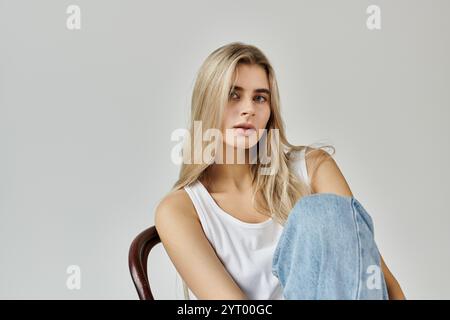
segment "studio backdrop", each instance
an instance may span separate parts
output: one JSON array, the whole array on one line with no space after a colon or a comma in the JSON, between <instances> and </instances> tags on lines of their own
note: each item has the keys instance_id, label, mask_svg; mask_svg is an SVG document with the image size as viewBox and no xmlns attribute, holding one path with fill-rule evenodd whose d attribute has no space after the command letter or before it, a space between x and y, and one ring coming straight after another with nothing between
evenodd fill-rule
<instances>
[{"instance_id":1,"label":"studio backdrop","mask_svg":"<svg viewBox=\"0 0 450 320\"><path fill-rule=\"evenodd\" d=\"M450 173L450 62L450 2L417 0L216 1L60 0L0 0L0 299L138 299L128 268L128 252L131 242L138 233L153 225L155 207L177 180L180 167L171 160L171 153L177 142L171 139L173 131L188 126L192 92L199 67L211 52L222 45L237 41L258 46L271 61L278 79L282 113L289 142L299 145L325 143L336 147L334 157L354 194L370 213L374 221L376 241L385 260L408 299L450 299L450 210L448 206ZM149 255L149 276L155 299L183 299L181 279L160 243Z\"/></svg>"}]
</instances>

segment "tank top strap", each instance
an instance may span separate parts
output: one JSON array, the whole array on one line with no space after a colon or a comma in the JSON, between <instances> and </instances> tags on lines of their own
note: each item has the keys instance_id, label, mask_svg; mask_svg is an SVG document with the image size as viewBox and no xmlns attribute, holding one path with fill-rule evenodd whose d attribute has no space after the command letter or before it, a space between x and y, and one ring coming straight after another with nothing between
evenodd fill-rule
<instances>
[{"instance_id":1,"label":"tank top strap","mask_svg":"<svg viewBox=\"0 0 450 320\"><path fill-rule=\"evenodd\" d=\"M211 230L212 226L209 224L214 223L210 220L214 218L211 213L212 209L207 197L203 193L201 186L198 181L196 181L184 187L185 190L188 194L193 204L205 233L205 234L210 241L212 241L212 235Z\"/></svg>"},{"instance_id":2,"label":"tank top strap","mask_svg":"<svg viewBox=\"0 0 450 320\"><path fill-rule=\"evenodd\" d=\"M303 149L302 149L300 153L301 153L300 165L302 173L303 176L305 180L308 185L310 184L307 168L306 161L306 148L305 148Z\"/></svg>"},{"instance_id":3,"label":"tank top strap","mask_svg":"<svg viewBox=\"0 0 450 320\"><path fill-rule=\"evenodd\" d=\"M310 185L310 180L308 174L306 162L306 156L305 151L306 153L306 148L303 149L299 151L296 151L294 155L292 155L292 165L295 172L309 185Z\"/></svg>"}]
</instances>

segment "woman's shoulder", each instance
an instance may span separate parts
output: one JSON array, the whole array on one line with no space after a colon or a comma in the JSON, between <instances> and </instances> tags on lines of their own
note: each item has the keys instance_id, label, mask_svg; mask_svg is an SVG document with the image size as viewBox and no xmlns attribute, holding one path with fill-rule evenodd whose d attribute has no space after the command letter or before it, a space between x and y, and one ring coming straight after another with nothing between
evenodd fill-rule
<instances>
[{"instance_id":1,"label":"woman's shoulder","mask_svg":"<svg viewBox=\"0 0 450 320\"><path fill-rule=\"evenodd\" d=\"M295 160L306 158L304 159L308 160L313 160L326 155L330 156L331 155L322 148L313 147L307 146L297 146L292 148L287 152L288 158L288 159Z\"/></svg>"},{"instance_id":2,"label":"woman's shoulder","mask_svg":"<svg viewBox=\"0 0 450 320\"><path fill-rule=\"evenodd\" d=\"M168 217L170 219L177 219L178 217L183 218L187 217L198 218L196 214L195 209L191 200L189 196L183 188L178 190L172 191L167 194L161 199L156 208L155 213L155 222L162 216Z\"/></svg>"},{"instance_id":3,"label":"woman's shoulder","mask_svg":"<svg viewBox=\"0 0 450 320\"><path fill-rule=\"evenodd\" d=\"M307 179L310 184L312 184L315 172L320 163L327 159L332 157L329 153L321 148L312 147L306 146L299 146L291 149L288 153L288 158L291 163L293 163L294 168L298 168Z\"/></svg>"}]
</instances>

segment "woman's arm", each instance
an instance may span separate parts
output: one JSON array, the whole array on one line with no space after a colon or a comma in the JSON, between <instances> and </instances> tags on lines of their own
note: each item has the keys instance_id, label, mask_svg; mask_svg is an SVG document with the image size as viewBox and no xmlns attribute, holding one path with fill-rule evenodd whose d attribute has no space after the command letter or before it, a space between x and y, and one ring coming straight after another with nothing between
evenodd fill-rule
<instances>
[{"instance_id":1,"label":"woman's arm","mask_svg":"<svg viewBox=\"0 0 450 320\"><path fill-rule=\"evenodd\" d=\"M383 257L380 255L381 259L382 269L385 279L388 291L390 301L391 300L406 300L406 298L398 282L391 272L390 271L384 261Z\"/></svg>"},{"instance_id":2,"label":"woman's arm","mask_svg":"<svg viewBox=\"0 0 450 320\"><path fill-rule=\"evenodd\" d=\"M164 248L179 274L199 300L214 300L218 299L223 300L246 300L248 299L228 272L215 252L204 233L200 222L193 206L185 190L178 190L164 198L158 205L155 212L155 225Z\"/></svg>"}]
</instances>

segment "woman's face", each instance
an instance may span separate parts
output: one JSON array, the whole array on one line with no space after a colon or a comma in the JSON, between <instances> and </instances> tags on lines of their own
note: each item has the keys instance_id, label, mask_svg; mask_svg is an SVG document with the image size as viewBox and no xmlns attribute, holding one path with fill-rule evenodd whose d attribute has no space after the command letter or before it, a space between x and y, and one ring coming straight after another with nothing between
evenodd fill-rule
<instances>
[{"instance_id":1,"label":"woman's face","mask_svg":"<svg viewBox=\"0 0 450 320\"><path fill-rule=\"evenodd\" d=\"M238 77L234 88L231 88L228 101L224 111L222 126L223 140L226 145L236 148L250 148L256 144L260 138L262 134L258 129L265 129L271 113L270 100L270 94L268 78L263 67L256 65L238 64L237 69Z\"/></svg>"}]
</instances>

